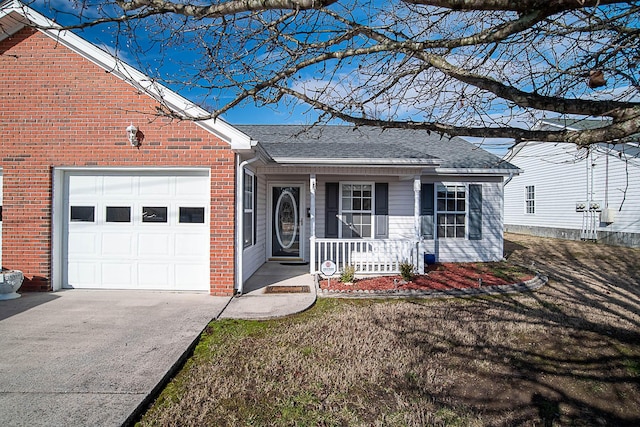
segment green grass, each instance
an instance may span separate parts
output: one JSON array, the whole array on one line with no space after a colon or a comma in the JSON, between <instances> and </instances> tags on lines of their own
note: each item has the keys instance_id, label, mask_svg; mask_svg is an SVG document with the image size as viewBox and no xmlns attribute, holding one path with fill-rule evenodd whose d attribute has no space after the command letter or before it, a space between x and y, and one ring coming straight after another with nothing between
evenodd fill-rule
<instances>
[{"instance_id":1,"label":"green grass","mask_svg":"<svg viewBox=\"0 0 640 427\"><path fill-rule=\"evenodd\" d=\"M464 299L347 299L321 298L313 308L298 315L270 321L223 320L210 323L191 358L140 421L140 425L185 426L435 426L556 425L631 425L640 419L638 379L640 371L640 316L637 303L640 279L627 276L625 264L586 270L592 255L585 253L580 267L559 269L552 287L546 286L533 293ZM637 265L637 253L614 248L628 266ZM551 272L556 266L539 264ZM514 273L503 265L506 274Z\"/></svg>"}]
</instances>

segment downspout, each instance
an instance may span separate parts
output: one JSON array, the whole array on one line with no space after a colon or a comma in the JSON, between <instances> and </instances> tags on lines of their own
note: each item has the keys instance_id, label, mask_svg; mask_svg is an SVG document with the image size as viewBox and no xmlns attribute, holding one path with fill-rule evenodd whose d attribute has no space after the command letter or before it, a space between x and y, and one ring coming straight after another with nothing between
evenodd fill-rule
<instances>
[{"instance_id":1,"label":"downspout","mask_svg":"<svg viewBox=\"0 0 640 427\"><path fill-rule=\"evenodd\" d=\"M503 183L503 188L510 182L515 175L513 172L510 172L508 177Z\"/></svg>"},{"instance_id":2,"label":"downspout","mask_svg":"<svg viewBox=\"0 0 640 427\"><path fill-rule=\"evenodd\" d=\"M259 159L258 155L250 159L244 161L240 163L240 155L237 155L237 161L238 163L236 177L236 263L236 295L241 296L243 292L243 260L244 244L243 240L244 220L244 193L243 182L245 167ZM253 191L257 191L255 187ZM254 211L256 208L254 205Z\"/></svg>"}]
</instances>

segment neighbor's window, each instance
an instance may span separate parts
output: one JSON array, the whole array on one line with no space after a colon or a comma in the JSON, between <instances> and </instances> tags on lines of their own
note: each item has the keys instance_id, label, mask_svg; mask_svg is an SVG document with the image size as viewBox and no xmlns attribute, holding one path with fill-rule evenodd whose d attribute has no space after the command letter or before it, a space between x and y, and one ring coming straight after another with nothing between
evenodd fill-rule
<instances>
[{"instance_id":1,"label":"neighbor's window","mask_svg":"<svg viewBox=\"0 0 640 427\"><path fill-rule=\"evenodd\" d=\"M535 186L531 185L532 186L526 186L525 189L525 205L526 213L529 214L534 214L535 212Z\"/></svg>"},{"instance_id":2,"label":"neighbor's window","mask_svg":"<svg viewBox=\"0 0 640 427\"><path fill-rule=\"evenodd\" d=\"M437 192L437 234L438 238L465 238L466 201L465 198L465 185L439 185Z\"/></svg>"},{"instance_id":3,"label":"neighbor's window","mask_svg":"<svg viewBox=\"0 0 640 427\"><path fill-rule=\"evenodd\" d=\"M255 240L254 232L255 210L254 202L255 200L255 185L254 176L250 171L245 171L244 173L243 194L244 192L243 201L243 236L244 248L254 245Z\"/></svg>"},{"instance_id":4,"label":"neighbor's window","mask_svg":"<svg viewBox=\"0 0 640 427\"><path fill-rule=\"evenodd\" d=\"M341 238L369 238L373 237L372 217L373 217L373 184L352 184L346 183L341 185L341 213L342 219Z\"/></svg>"}]
</instances>

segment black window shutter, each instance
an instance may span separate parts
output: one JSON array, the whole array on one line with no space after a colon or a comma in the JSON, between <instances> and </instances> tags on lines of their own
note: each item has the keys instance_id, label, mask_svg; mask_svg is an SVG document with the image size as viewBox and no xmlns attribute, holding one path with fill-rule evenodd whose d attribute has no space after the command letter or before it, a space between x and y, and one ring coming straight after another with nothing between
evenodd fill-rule
<instances>
[{"instance_id":1,"label":"black window shutter","mask_svg":"<svg viewBox=\"0 0 640 427\"><path fill-rule=\"evenodd\" d=\"M339 183L326 183L325 187L326 189L325 212L325 238L338 238L338 229L339 221L338 223L339 205Z\"/></svg>"},{"instance_id":2,"label":"black window shutter","mask_svg":"<svg viewBox=\"0 0 640 427\"><path fill-rule=\"evenodd\" d=\"M482 240L482 184L469 184L469 235L469 240Z\"/></svg>"},{"instance_id":3,"label":"black window shutter","mask_svg":"<svg viewBox=\"0 0 640 427\"><path fill-rule=\"evenodd\" d=\"M429 240L433 239L434 232L434 184L432 183L421 184L421 191L420 195L421 201L421 209L420 213L421 217L421 233L425 238Z\"/></svg>"},{"instance_id":4,"label":"black window shutter","mask_svg":"<svg viewBox=\"0 0 640 427\"><path fill-rule=\"evenodd\" d=\"M388 238L389 233L388 226L388 217L389 211L388 204L388 183L375 183L375 231L374 238L379 239Z\"/></svg>"}]
</instances>

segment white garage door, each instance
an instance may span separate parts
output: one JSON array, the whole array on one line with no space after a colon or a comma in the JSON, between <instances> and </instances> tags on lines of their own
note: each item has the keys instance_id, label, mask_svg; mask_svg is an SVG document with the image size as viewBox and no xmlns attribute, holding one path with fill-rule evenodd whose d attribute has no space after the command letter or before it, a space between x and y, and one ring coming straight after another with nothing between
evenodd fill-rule
<instances>
[{"instance_id":1,"label":"white garage door","mask_svg":"<svg viewBox=\"0 0 640 427\"><path fill-rule=\"evenodd\" d=\"M209 291L210 237L209 216L210 186L207 171L113 173L112 172L68 172L65 177L66 242L63 263L65 267L64 287L73 288L187 290Z\"/></svg>"}]
</instances>

